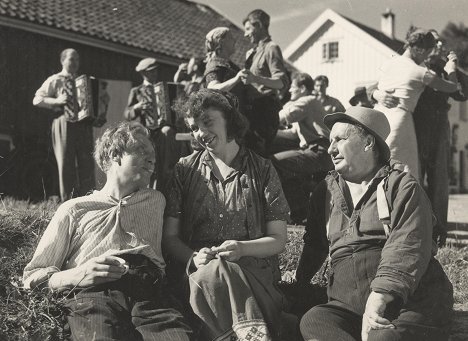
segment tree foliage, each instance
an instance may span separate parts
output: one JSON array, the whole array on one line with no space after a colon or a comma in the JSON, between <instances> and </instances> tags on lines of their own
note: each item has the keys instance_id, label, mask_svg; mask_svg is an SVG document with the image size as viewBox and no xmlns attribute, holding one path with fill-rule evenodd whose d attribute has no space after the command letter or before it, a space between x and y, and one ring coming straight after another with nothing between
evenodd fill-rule
<instances>
[{"instance_id":1,"label":"tree foliage","mask_svg":"<svg viewBox=\"0 0 468 341\"><path fill-rule=\"evenodd\" d=\"M459 66L466 70L468 69L468 28L463 23L457 24L449 22L440 34L448 51L455 51L458 57L458 62Z\"/></svg>"}]
</instances>

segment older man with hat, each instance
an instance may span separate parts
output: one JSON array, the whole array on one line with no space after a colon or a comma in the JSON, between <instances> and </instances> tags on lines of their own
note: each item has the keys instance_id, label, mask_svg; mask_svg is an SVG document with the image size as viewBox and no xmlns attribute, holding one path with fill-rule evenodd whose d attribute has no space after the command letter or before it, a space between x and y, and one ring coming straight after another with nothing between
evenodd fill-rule
<instances>
[{"instance_id":1,"label":"older man with hat","mask_svg":"<svg viewBox=\"0 0 468 341\"><path fill-rule=\"evenodd\" d=\"M169 178L173 168L178 160L180 152L175 139L176 132L174 128L170 126L158 115L158 111L156 105L155 85L159 79L159 64L155 58L144 58L138 64L135 69L143 78L143 83L140 85L131 89L129 96L127 108L124 113L124 118L129 121L135 121L140 123L151 131L151 138L156 150L156 168L151 180L151 187L156 186L160 190L164 187L166 182Z\"/></svg>"},{"instance_id":2,"label":"older man with hat","mask_svg":"<svg viewBox=\"0 0 468 341\"><path fill-rule=\"evenodd\" d=\"M315 306L304 315L301 321L301 332L305 340L404 340L448 340L442 326L448 322L453 303L453 288L440 265L434 258L436 247L432 240L432 216L430 202L418 182L398 164L390 161L390 149L384 141L390 132L390 126L384 114L371 108L351 107L346 112L326 115L324 119L325 124L331 129L329 151L335 168L319 186L311 197L309 217L304 238L305 244L296 275L299 284L307 284L329 254L328 303Z\"/></svg>"}]
</instances>

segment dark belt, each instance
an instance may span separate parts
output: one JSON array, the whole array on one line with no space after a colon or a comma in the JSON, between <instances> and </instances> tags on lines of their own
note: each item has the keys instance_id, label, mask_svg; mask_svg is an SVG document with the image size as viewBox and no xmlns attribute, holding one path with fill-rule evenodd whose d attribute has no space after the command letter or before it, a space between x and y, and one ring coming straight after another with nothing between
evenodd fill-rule
<instances>
[{"instance_id":1,"label":"dark belt","mask_svg":"<svg viewBox=\"0 0 468 341\"><path fill-rule=\"evenodd\" d=\"M152 262L145 256L138 254L125 254L123 255L119 255L119 257L125 260L128 264L128 272L122 277L128 277L135 276L143 281L148 283L155 284L160 281L164 279L164 272L160 269Z\"/></svg>"},{"instance_id":2,"label":"dark belt","mask_svg":"<svg viewBox=\"0 0 468 341\"><path fill-rule=\"evenodd\" d=\"M126 261L129 268L127 273L117 280L110 282L84 288L75 288L72 290L67 290L62 293L65 296L70 297L79 293L96 292L112 290L118 290L131 297L139 299L146 298L155 298L160 297L161 292L166 283L165 273L146 257L142 255L134 254L117 255Z\"/></svg>"}]
</instances>

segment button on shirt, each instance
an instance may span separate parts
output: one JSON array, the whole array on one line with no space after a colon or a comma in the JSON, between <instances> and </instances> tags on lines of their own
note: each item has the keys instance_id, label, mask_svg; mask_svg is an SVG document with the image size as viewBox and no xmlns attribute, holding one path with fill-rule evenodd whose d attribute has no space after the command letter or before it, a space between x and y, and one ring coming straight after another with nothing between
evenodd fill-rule
<instances>
[{"instance_id":1,"label":"button on shirt","mask_svg":"<svg viewBox=\"0 0 468 341\"><path fill-rule=\"evenodd\" d=\"M167 200L166 215L182 219L182 239L193 248L217 245L228 239L241 240L247 240L256 239L264 236L266 231L265 223L274 220L286 220L289 208L285 199L277 173L269 160L264 159L242 146L230 166L231 171L222 182L212 172L214 161L207 151L200 151L180 160L175 169L173 178L167 194Z\"/></svg>"},{"instance_id":2,"label":"button on shirt","mask_svg":"<svg viewBox=\"0 0 468 341\"><path fill-rule=\"evenodd\" d=\"M150 189L144 189L136 192L120 200L108 196L97 191L90 195L70 200L61 205L50 222L39 243L32 260L25 268L23 279L25 287L33 287L47 280L52 273L77 267L85 263L92 258L103 255L138 254L144 255L163 270L165 265L162 255L161 246L163 215L165 204L165 198L160 192Z\"/></svg>"}]
</instances>

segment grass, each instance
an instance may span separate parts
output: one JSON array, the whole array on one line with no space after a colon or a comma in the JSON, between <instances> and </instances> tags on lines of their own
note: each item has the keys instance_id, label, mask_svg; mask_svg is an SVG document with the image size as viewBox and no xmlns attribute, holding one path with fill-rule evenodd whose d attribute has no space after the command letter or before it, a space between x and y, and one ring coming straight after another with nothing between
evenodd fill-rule
<instances>
[{"instance_id":1,"label":"grass","mask_svg":"<svg viewBox=\"0 0 468 341\"><path fill-rule=\"evenodd\" d=\"M64 311L63 300L45 290L38 289L31 291L27 291L22 288L21 277L24 266L31 258L39 239L58 205L56 201L46 201L34 204L25 201L3 198L0 202L0 340L45 340L52 341L65 339L67 332L64 328ZM468 340L468 248L459 249L447 247L440 250L437 257L443 266L454 286L455 292L455 319L452 328L452 341ZM285 276L292 275L302 250L302 231L298 230L288 232L289 240L285 251L280 257L280 265L282 272Z\"/></svg>"}]
</instances>

